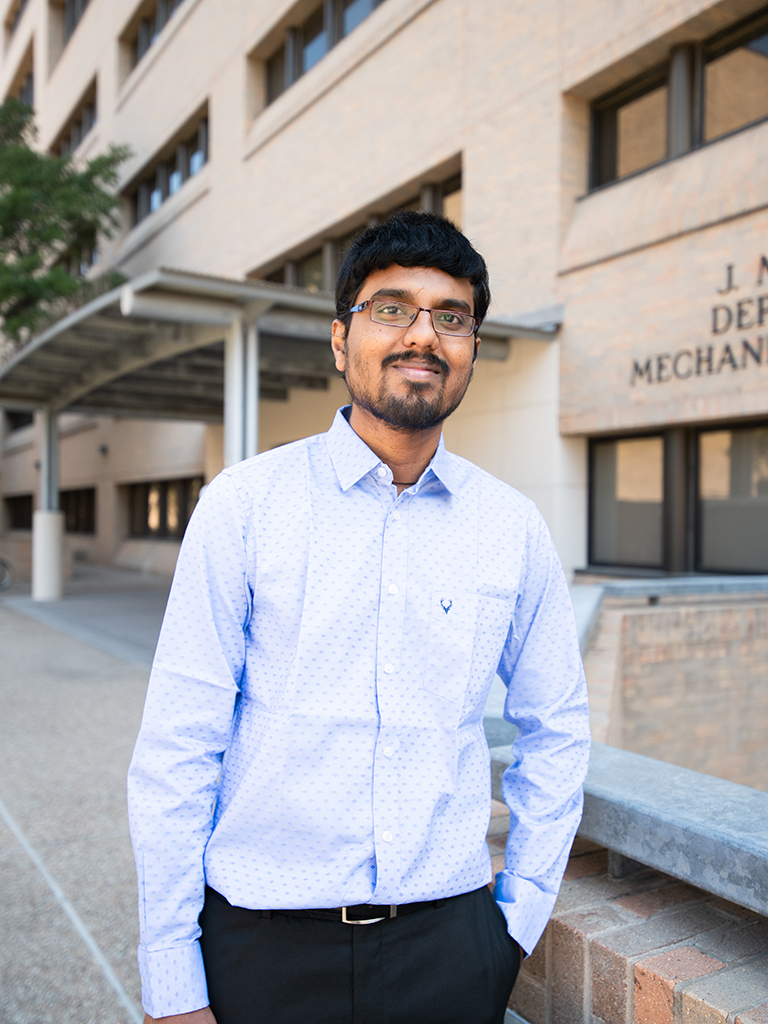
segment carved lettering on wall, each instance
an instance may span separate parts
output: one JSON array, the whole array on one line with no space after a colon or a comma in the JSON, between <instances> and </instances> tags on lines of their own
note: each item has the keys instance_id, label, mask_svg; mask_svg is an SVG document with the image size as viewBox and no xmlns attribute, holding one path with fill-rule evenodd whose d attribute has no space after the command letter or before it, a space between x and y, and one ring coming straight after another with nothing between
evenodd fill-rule
<instances>
[{"instance_id":1,"label":"carved lettering on wall","mask_svg":"<svg viewBox=\"0 0 768 1024\"><path fill-rule=\"evenodd\" d=\"M717 340L694 347L661 353L642 359L633 358L629 383L632 387L641 382L648 384L661 384L676 380L685 380L731 372L753 370L757 367L768 367L768 334L753 334L749 337L736 337L737 332L748 332L765 327L768 333L768 293L737 299L721 300L711 307L709 333ZM718 296L725 297L741 289L735 278L734 264L730 263L725 266L724 286L716 289ZM761 288L768 273L768 257L760 255L754 289Z\"/></svg>"}]
</instances>

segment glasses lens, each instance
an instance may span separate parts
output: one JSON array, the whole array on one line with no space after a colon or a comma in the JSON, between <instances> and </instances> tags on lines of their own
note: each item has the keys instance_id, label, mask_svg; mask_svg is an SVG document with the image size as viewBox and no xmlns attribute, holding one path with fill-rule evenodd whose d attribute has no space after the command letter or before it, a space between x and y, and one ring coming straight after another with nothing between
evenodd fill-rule
<instances>
[{"instance_id":1,"label":"glasses lens","mask_svg":"<svg viewBox=\"0 0 768 1024\"><path fill-rule=\"evenodd\" d=\"M435 331L439 333L457 336L468 336L473 333L475 324L474 318L467 314L449 310L432 310L432 320Z\"/></svg>"},{"instance_id":2,"label":"glasses lens","mask_svg":"<svg viewBox=\"0 0 768 1024\"><path fill-rule=\"evenodd\" d=\"M418 307L394 300L376 300L371 303L370 316L374 322L402 327L407 327L412 323L418 313Z\"/></svg>"}]
</instances>

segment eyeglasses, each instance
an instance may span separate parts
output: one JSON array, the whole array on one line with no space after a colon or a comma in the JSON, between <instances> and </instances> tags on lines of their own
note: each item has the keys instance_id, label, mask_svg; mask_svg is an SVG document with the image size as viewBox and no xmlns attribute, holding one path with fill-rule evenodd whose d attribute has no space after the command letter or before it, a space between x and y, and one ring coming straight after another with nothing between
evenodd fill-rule
<instances>
[{"instance_id":1,"label":"eyeglasses","mask_svg":"<svg viewBox=\"0 0 768 1024\"><path fill-rule=\"evenodd\" d=\"M457 337L467 337L476 333L480 322L472 315L453 310L437 309L430 309L391 299L371 299L351 307L350 313L360 312L369 307L371 321L381 324L406 329L415 321L421 311L430 313L432 326L437 333Z\"/></svg>"}]
</instances>

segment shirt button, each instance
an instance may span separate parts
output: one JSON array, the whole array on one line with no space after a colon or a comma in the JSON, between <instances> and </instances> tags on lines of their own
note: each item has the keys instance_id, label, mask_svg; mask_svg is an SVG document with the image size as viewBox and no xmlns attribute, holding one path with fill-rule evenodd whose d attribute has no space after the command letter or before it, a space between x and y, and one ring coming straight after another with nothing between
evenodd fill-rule
<instances>
[{"instance_id":1,"label":"shirt button","mask_svg":"<svg viewBox=\"0 0 768 1024\"><path fill-rule=\"evenodd\" d=\"M388 589L390 594L395 595L398 593L398 586L394 584L391 584Z\"/></svg>"},{"instance_id":2,"label":"shirt button","mask_svg":"<svg viewBox=\"0 0 768 1024\"><path fill-rule=\"evenodd\" d=\"M387 473L387 469L383 466L379 466L377 470L377 472L378 476L382 478L386 477Z\"/></svg>"},{"instance_id":3,"label":"shirt button","mask_svg":"<svg viewBox=\"0 0 768 1024\"><path fill-rule=\"evenodd\" d=\"M391 831L387 830L383 832L382 838L387 842L391 842L393 839L393 835Z\"/></svg>"},{"instance_id":4,"label":"shirt button","mask_svg":"<svg viewBox=\"0 0 768 1024\"><path fill-rule=\"evenodd\" d=\"M390 674L394 672L394 666L390 663L388 663L384 665L384 669L385 673Z\"/></svg>"},{"instance_id":5,"label":"shirt button","mask_svg":"<svg viewBox=\"0 0 768 1024\"><path fill-rule=\"evenodd\" d=\"M395 521L400 520L401 516L400 511L396 510L392 512L392 517Z\"/></svg>"},{"instance_id":6,"label":"shirt button","mask_svg":"<svg viewBox=\"0 0 768 1024\"><path fill-rule=\"evenodd\" d=\"M383 750L384 755L389 758L393 757L394 749L390 746L386 746Z\"/></svg>"}]
</instances>

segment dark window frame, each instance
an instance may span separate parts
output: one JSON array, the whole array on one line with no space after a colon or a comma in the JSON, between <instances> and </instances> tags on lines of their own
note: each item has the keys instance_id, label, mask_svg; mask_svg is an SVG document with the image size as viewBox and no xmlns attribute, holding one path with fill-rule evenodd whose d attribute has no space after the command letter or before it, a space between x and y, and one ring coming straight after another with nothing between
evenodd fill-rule
<instances>
[{"instance_id":1,"label":"dark window frame","mask_svg":"<svg viewBox=\"0 0 768 1024\"><path fill-rule=\"evenodd\" d=\"M11 7L6 18L6 28L9 36L12 37L16 31L23 15L28 5L29 0L18 0Z\"/></svg>"},{"instance_id":2,"label":"dark window frame","mask_svg":"<svg viewBox=\"0 0 768 1024\"><path fill-rule=\"evenodd\" d=\"M67 489L59 491L59 508L64 514L64 528L66 533L84 535L96 535L96 503L97 499L95 486L86 488Z\"/></svg>"},{"instance_id":3,"label":"dark window frame","mask_svg":"<svg viewBox=\"0 0 768 1024\"><path fill-rule=\"evenodd\" d=\"M701 425L691 432L693 436L690 458L690 470L693 480L693 499L692 520L694 525L693 546L693 571L708 575L765 575L765 570L725 569L704 568L702 556L703 534L703 499L700 493L699 481L700 471L700 439L703 434L725 431L751 430L768 428L768 418L751 421L731 421Z\"/></svg>"},{"instance_id":4,"label":"dark window frame","mask_svg":"<svg viewBox=\"0 0 768 1024\"><path fill-rule=\"evenodd\" d=\"M123 195L130 202L132 215L132 227L136 226L162 207L165 201L181 189L187 181L200 173L210 160L210 128L207 102L198 112L144 167L124 190Z\"/></svg>"},{"instance_id":5,"label":"dark window frame","mask_svg":"<svg viewBox=\"0 0 768 1024\"><path fill-rule=\"evenodd\" d=\"M136 7L130 19L120 35L120 42L129 53L130 70L134 69L152 48L160 34L171 20L184 0L146 0Z\"/></svg>"},{"instance_id":6,"label":"dark window frame","mask_svg":"<svg viewBox=\"0 0 768 1024\"><path fill-rule=\"evenodd\" d=\"M6 424L8 433L13 433L34 423L34 413L21 410L11 410L5 409Z\"/></svg>"},{"instance_id":7,"label":"dark window frame","mask_svg":"<svg viewBox=\"0 0 768 1024\"><path fill-rule=\"evenodd\" d=\"M265 93L265 106L271 105L300 78L323 60L340 41L353 33L358 26L382 4L385 0L372 0L372 10L347 32L344 32L344 0L322 0L304 18L300 24L287 27L281 43L264 59ZM317 20L319 15L322 21L322 32L326 36L324 53L305 70L302 65L306 42L304 36L312 22Z\"/></svg>"},{"instance_id":8,"label":"dark window frame","mask_svg":"<svg viewBox=\"0 0 768 1024\"><path fill-rule=\"evenodd\" d=\"M768 419L760 418L683 426L667 427L591 437L588 442L587 558L589 567L595 571L640 572L659 574L701 573L708 575L764 575L764 570L704 568L702 562L703 517L699 483L700 461L700 437L707 433L768 428ZM595 508L594 453L595 445L608 441L618 442L660 436L664 439L662 516L663 530L663 558L661 567L637 564L599 562L595 560L593 535Z\"/></svg>"},{"instance_id":9,"label":"dark window frame","mask_svg":"<svg viewBox=\"0 0 768 1024\"><path fill-rule=\"evenodd\" d=\"M653 573L664 572L668 563L667 494L667 444L663 429L656 429L641 432L591 437L588 442L587 558L589 567L597 569L641 570ZM601 562L594 559L594 547L593 528L595 512L595 489L594 485L595 467L595 448L600 443L663 437L663 463L662 467L663 479L662 502L662 564Z\"/></svg>"},{"instance_id":10,"label":"dark window frame","mask_svg":"<svg viewBox=\"0 0 768 1024\"><path fill-rule=\"evenodd\" d=\"M324 245L318 247L316 243L310 248L303 249L300 254L285 257L282 263L272 269L261 279L276 283L304 286L302 278L302 263L318 252L324 252ZM329 234L324 241L333 243L335 270L330 276L334 280L339 265L351 243L364 231L370 221L363 220L340 235ZM432 184L438 212L442 213L442 205L445 198L463 189L463 177L461 170ZM377 220L383 220L405 209L421 209L422 196L417 191L410 200L398 204L389 208L383 214L376 214ZM288 264L292 264L295 270L289 281L286 271ZM255 271L247 276L254 277Z\"/></svg>"},{"instance_id":11,"label":"dark window frame","mask_svg":"<svg viewBox=\"0 0 768 1024\"><path fill-rule=\"evenodd\" d=\"M669 114L673 99L668 103L667 154L663 159L620 178L615 176L616 155L616 138L610 139L610 128L605 125L620 107L663 84L659 76L665 74L670 90L672 86L670 72L671 58L592 101L589 162L589 192L629 179L702 147L715 143L768 120L767 114L710 139L704 139L704 127L706 114L704 100L706 64L768 33L768 7L764 7L705 39L702 43L690 45L690 78L691 90L689 115L691 126L690 145L679 152L670 153L669 132ZM606 139L610 149L609 153L605 151ZM656 85L648 85L655 80Z\"/></svg>"},{"instance_id":12,"label":"dark window frame","mask_svg":"<svg viewBox=\"0 0 768 1024\"><path fill-rule=\"evenodd\" d=\"M90 0L65 0L64 5L64 46L68 43L75 31L85 13L89 5Z\"/></svg>"},{"instance_id":13,"label":"dark window frame","mask_svg":"<svg viewBox=\"0 0 768 1024\"><path fill-rule=\"evenodd\" d=\"M8 530L21 530L28 531L32 529L32 525L34 509L34 495L30 494L6 495L4 499L6 524Z\"/></svg>"},{"instance_id":14,"label":"dark window frame","mask_svg":"<svg viewBox=\"0 0 768 1024\"><path fill-rule=\"evenodd\" d=\"M128 537L132 539L155 540L178 540L182 538L190 517L199 497L200 489L203 485L203 476L198 475L190 477L145 481L126 485L128 520ZM175 531L168 529L167 513L168 489L173 486L179 486L183 499L180 505L179 525ZM151 489L157 487L159 492L159 525L157 530L152 530L149 525L149 494Z\"/></svg>"},{"instance_id":15,"label":"dark window frame","mask_svg":"<svg viewBox=\"0 0 768 1024\"><path fill-rule=\"evenodd\" d=\"M98 83L95 76L76 104L73 113L70 115L51 148L51 152L57 156L70 156L85 139L98 120Z\"/></svg>"},{"instance_id":16,"label":"dark window frame","mask_svg":"<svg viewBox=\"0 0 768 1024\"><path fill-rule=\"evenodd\" d=\"M669 83L669 60L645 72L594 102L591 109L590 191L599 188L644 172L666 161L667 157L621 178L616 177L618 158L618 141L617 122L619 109Z\"/></svg>"}]
</instances>

